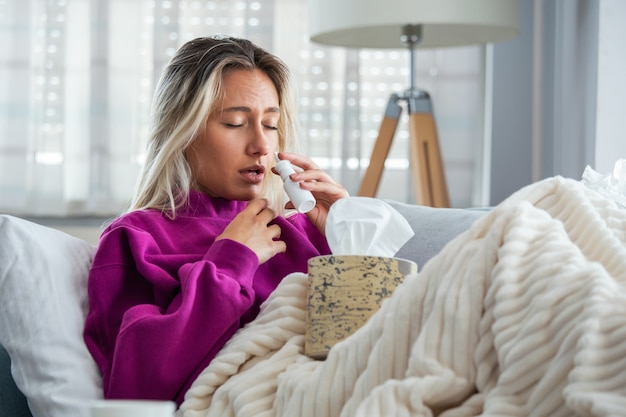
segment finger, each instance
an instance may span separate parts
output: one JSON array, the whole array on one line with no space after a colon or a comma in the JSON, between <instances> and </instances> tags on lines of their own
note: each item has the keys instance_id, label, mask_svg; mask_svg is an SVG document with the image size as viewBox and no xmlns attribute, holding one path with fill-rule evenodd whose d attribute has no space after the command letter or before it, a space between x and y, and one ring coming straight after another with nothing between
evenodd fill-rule
<instances>
[{"instance_id":1,"label":"finger","mask_svg":"<svg viewBox=\"0 0 626 417\"><path fill-rule=\"evenodd\" d=\"M280 238L282 231L279 225L274 224L268 227L268 231L270 232L270 237L271 235L272 240L277 240Z\"/></svg>"},{"instance_id":2,"label":"finger","mask_svg":"<svg viewBox=\"0 0 626 417\"><path fill-rule=\"evenodd\" d=\"M296 176L291 179L299 184L300 188L316 193L326 193L330 195L343 196L347 196L347 192L343 186L323 171L314 171L316 172L307 171Z\"/></svg>"},{"instance_id":3,"label":"finger","mask_svg":"<svg viewBox=\"0 0 626 417\"><path fill-rule=\"evenodd\" d=\"M279 240L275 240L273 244L273 248L274 248L276 254L278 253L282 253L286 251L286 243L283 241Z\"/></svg>"},{"instance_id":4,"label":"finger","mask_svg":"<svg viewBox=\"0 0 626 417\"><path fill-rule=\"evenodd\" d=\"M291 177L293 181L304 182L304 181L309 182L321 182L336 183L334 179L330 175L324 171L320 169L314 169L295 173Z\"/></svg>"},{"instance_id":5,"label":"finger","mask_svg":"<svg viewBox=\"0 0 626 417\"><path fill-rule=\"evenodd\" d=\"M332 202L345 197L349 197L349 193L344 187L337 183L321 182L301 182L301 188L305 189L312 192L317 196L318 200L324 195L330 198Z\"/></svg>"},{"instance_id":6,"label":"finger","mask_svg":"<svg viewBox=\"0 0 626 417\"><path fill-rule=\"evenodd\" d=\"M279 159L285 159L290 161L294 165L304 170L315 170L315 169L319 170L321 168L316 164L315 164L313 160L305 156L293 153L283 152L279 152Z\"/></svg>"},{"instance_id":7,"label":"finger","mask_svg":"<svg viewBox=\"0 0 626 417\"><path fill-rule=\"evenodd\" d=\"M249 202L245 210L250 211L253 215L257 216L265 222L264 224L268 223L277 216L277 213L271 208L267 199L260 199L256 200L253 200Z\"/></svg>"},{"instance_id":8,"label":"finger","mask_svg":"<svg viewBox=\"0 0 626 417\"><path fill-rule=\"evenodd\" d=\"M263 211L263 210L269 206L269 203L267 199L266 199L260 198L262 199L257 199L249 201L247 205L246 210L250 211L254 214L257 215Z\"/></svg>"},{"instance_id":9,"label":"finger","mask_svg":"<svg viewBox=\"0 0 626 417\"><path fill-rule=\"evenodd\" d=\"M272 221L276 216L276 212L272 209L269 207L265 207L264 209L257 214L257 217L266 225Z\"/></svg>"}]
</instances>

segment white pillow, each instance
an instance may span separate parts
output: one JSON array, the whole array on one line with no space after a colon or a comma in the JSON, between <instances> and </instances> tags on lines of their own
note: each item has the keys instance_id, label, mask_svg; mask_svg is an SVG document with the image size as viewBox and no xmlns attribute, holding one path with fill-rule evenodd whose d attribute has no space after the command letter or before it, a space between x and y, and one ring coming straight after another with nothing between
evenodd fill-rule
<instances>
[{"instance_id":1,"label":"white pillow","mask_svg":"<svg viewBox=\"0 0 626 417\"><path fill-rule=\"evenodd\" d=\"M86 415L84 407L89 400L102 398L101 376L83 341L83 326L88 308L86 282L95 247L63 232L8 215L0 215L0 342L11 356L13 377L18 388L26 395L33 417L77 417Z\"/></svg>"}]
</instances>

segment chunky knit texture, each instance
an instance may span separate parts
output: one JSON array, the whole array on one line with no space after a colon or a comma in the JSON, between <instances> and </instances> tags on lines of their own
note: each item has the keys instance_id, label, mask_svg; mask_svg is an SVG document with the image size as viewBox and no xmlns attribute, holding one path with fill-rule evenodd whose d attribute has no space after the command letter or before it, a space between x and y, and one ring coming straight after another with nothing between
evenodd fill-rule
<instances>
[{"instance_id":1,"label":"chunky knit texture","mask_svg":"<svg viewBox=\"0 0 626 417\"><path fill-rule=\"evenodd\" d=\"M417 274L408 278L364 327L332 349L326 361L315 361L303 355L307 275L299 273L288 276L263 306L258 318L236 334L193 384L177 414L186 417L209 416L316 416L506 416L600 416L623 415L626 408L626 212L577 181L556 177L530 185L514 194L450 243Z\"/></svg>"}]
</instances>

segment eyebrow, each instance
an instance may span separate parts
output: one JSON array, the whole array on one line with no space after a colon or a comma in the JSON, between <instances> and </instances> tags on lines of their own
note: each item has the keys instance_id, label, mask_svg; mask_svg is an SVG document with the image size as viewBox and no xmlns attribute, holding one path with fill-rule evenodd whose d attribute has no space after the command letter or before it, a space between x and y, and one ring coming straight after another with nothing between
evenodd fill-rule
<instances>
[{"instance_id":1,"label":"eyebrow","mask_svg":"<svg viewBox=\"0 0 626 417\"><path fill-rule=\"evenodd\" d=\"M235 107L231 107L223 109L222 108L222 112L246 112L248 113L252 111L252 109L248 107L244 106L233 106ZM280 109L277 107L270 107L265 109L265 113L279 113Z\"/></svg>"}]
</instances>

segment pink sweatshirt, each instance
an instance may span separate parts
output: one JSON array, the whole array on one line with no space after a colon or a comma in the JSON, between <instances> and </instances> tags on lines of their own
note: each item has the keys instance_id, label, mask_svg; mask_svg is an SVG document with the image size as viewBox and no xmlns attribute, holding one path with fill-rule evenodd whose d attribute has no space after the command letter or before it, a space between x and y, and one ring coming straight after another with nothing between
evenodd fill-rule
<instances>
[{"instance_id":1,"label":"pink sweatshirt","mask_svg":"<svg viewBox=\"0 0 626 417\"><path fill-rule=\"evenodd\" d=\"M304 215L297 214L286 219L279 216L273 222L281 226L281 237L288 249L261 265L253 252L242 244L226 239L214 242L215 238L248 203L212 198L198 192L192 192L189 205L177 212L176 220L170 220L157 210L135 211L115 220L102 234L89 276L88 291L90 310L86 321L84 335L87 346L103 374L104 398L125 398L175 400L180 405L189 386L235 332L258 315L260 305L276 287L283 277L292 272L306 272L308 258L330 253L326 239Z\"/></svg>"}]
</instances>

